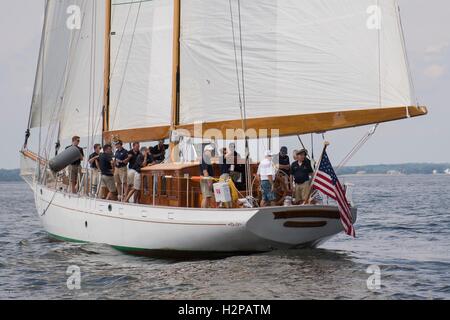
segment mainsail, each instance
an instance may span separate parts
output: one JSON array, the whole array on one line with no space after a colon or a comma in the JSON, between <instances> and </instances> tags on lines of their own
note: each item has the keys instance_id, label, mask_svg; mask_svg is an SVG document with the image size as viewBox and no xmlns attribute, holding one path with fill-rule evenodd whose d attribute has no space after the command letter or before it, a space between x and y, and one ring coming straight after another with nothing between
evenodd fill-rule
<instances>
[{"instance_id":1,"label":"mainsail","mask_svg":"<svg viewBox=\"0 0 450 320\"><path fill-rule=\"evenodd\" d=\"M237 82L241 82L241 92L245 89L247 125L255 129L266 128L278 128L283 135L324 131L415 116L425 113L424 109L411 107L416 105L412 91L397 3L393 0L284 0L230 1L212 0L208 1L184 0L182 4L181 37L181 86L180 117L181 127L192 129L192 124L197 121L204 122L204 127L224 129L240 127L241 117Z\"/></svg>"}]
</instances>

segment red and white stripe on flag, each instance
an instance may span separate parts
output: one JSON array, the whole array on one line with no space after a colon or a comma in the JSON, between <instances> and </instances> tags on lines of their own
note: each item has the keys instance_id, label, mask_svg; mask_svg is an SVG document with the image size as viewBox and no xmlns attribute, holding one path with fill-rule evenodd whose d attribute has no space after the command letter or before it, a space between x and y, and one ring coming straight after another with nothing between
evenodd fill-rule
<instances>
[{"instance_id":1,"label":"red and white stripe on flag","mask_svg":"<svg viewBox=\"0 0 450 320\"><path fill-rule=\"evenodd\" d=\"M319 170L316 175L312 183L312 188L320 191L326 195L333 199L337 202L340 213L340 218L343 225L345 231L347 235L354 237L356 236L354 226L353 226L351 210L348 200L346 199L345 192L342 186L338 180L334 184L331 176L326 173Z\"/></svg>"}]
</instances>

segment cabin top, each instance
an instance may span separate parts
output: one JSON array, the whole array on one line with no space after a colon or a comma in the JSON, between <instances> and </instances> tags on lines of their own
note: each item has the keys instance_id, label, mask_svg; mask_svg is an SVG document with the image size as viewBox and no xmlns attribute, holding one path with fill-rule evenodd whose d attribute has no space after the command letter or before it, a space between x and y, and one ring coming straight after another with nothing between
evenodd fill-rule
<instances>
[{"instance_id":1,"label":"cabin top","mask_svg":"<svg viewBox=\"0 0 450 320\"><path fill-rule=\"evenodd\" d=\"M199 162L195 160L195 162L174 163L163 163L150 166L141 169L144 172L161 171L180 170L199 166Z\"/></svg>"}]
</instances>

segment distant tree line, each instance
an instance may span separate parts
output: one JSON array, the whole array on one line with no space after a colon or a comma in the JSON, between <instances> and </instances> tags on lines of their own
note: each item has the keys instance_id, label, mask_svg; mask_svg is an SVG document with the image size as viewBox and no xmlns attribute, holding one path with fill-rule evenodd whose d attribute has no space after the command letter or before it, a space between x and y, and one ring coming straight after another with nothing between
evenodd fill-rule
<instances>
[{"instance_id":1,"label":"distant tree line","mask_svg":"<svg viewBox=\"0 0 450 320\"><path fill-rule=\"evenodd\" d=\"M410 163L408 164L391 164L359 166L354 166L344 167L338 171L339 174L355 174L360 172L364 172L367 174L385 174L389 171L396 171L400 172L404 174L432 174L435 169L439 173L444 173L445 170L450 168L450 163L439 164L425 163Z\"/></svg>"},{"instance_id":2,"label":"distant tree line","mask_svg":"<svg viewBox=\"0 0 450 320\"><path fill-rule=\"evenodd\" d=\"M450 163L439 164L425 163L410 163L408 164L384 164L378 165L356 166L350 166L341 168L338 172L339 175L346 174L354 174L358 173L363 172L367 174L385 174L389 171L396 171L400 172L404 174L432 174L435 169L439 173L444 173L445 169L450 169ZM4 169L0 169L0 181L7 182L22 181L19 169L8 170Z\"/></svg>"},{"instance_id":3,"label":"distant tree line","mask_svg":"<svg viewBox=\"0 0 450 320\"><path fill-rule=\"evenodd\" d=\"M0 181L7 182L22 181L22 180L20 176L20 170L18 169L10 170L0 169Z\"/></svg>"}]
</instances>

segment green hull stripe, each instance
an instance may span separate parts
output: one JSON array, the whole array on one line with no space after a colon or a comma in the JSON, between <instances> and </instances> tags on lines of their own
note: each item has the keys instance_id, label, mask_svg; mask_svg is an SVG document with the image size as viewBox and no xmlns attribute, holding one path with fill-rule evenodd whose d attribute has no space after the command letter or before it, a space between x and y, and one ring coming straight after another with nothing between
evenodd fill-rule
<instances>
[{"instance_id":1,"label":"green hull stripe","mask_svg":"<svg viewBox=\"0 0 450 320\"><path fill-rule=\"evenodd\" d=\"M131 247L117 246L110 246L113 248L119 251L126 252L141 252L150 251L150 249L135 248Z\"/></svg>"},{"instance_id":2,"label":"green hull stripe","mask_svg":"<svg viewBox=\"0 0 450 320\"><path fill-rule=\"evenodd\" d=\"M73 243L84 244L86 244L90 242L74 239L73 239L57 235L50 233L47 232L48 235L52 238L56 240ZM120 251L125 252L139 252L146 251L149 249L134 248L130 247L116 246L110 246L113 248Z\"/></svg>"},{"instance_id":3,"label":"green hull stripe","mask_svg":"<svg viewBox=\"0 0 450 320\"><path fill-rule=\"evenodd\" d=\"M60 241L75 243L85 244L89 242L68 238L60 236L53 234L47 232L50 237Z\"/></svg>"}]
</instances>

